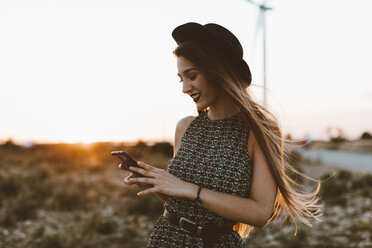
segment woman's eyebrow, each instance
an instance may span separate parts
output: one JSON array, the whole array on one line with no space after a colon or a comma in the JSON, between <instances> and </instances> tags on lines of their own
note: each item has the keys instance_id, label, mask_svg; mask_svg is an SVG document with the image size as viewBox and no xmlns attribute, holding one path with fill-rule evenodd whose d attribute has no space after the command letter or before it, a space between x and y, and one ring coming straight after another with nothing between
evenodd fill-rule
<instances>
[{"instance_id":1,"label":"woman's eyebrow","mask_svg":"<svg viewBox=\"0 0 372 248\"><path fill-rule=\"evenodd\" d=\"M185 70L185 72L184 70L182 74L186 74L192 70L198 70L195 68L189 68ZM177 75L180 76L179 72Z\"/></svg>"}]
</instances>

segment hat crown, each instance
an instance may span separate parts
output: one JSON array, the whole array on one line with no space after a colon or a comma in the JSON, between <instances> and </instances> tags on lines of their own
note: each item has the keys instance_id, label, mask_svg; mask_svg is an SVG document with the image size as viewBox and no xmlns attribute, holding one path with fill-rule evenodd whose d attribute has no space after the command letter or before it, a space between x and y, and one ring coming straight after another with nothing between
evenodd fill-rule
<instances>
[{"instance_id":1,"label":"hat crown","mask_svg":"<svg viewBox=\"0 0 372 248\"><path fill-rule=\"evenodd\" d=\"M213 23L209 23L203 26L206 28L215 35L219 38L225 42L230 46L231 46L238 56L243 57L243 49L239 41L235 35L227 29L220 25Z\"/></svg>"}]
</instances>

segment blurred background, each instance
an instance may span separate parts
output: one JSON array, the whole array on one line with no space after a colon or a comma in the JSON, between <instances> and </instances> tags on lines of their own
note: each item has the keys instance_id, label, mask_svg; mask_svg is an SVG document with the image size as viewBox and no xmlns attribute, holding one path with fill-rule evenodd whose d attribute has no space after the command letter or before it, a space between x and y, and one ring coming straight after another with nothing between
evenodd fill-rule
<instances>
[{"instance_id":1,"label":"blurred background","mask_svg":"<svg viewBox=\"0 0 372 248\"><path fill-rule=\"evenodd\" d=\"M348 1L344 0L311 1L293 0L250 1L246 0L160 1L76 0L72 1L32 0L2 0L0 7L0 247L144 247L154 222L162 211L162 202L154 196L136 197L137 187L126 187L121 181L128 172L117 173L117 162L109 156L111 150L126 150L135 158L165 169L173 153L172 147L176 123L186 115L198 115L193 100L183 93L177 74L176 61L172 51L177 47L170 34L176 26L187 22L218 23L232 31L242 43L245 59L251 67L253 79L250 89L255 99L269 108L279 119L285 136L294 142L288 148L292 165L316 179L329 179L323 182L320 197L324 206L324 220L312 228L299 224L298 233L294 235L294 224L283 230L281 220L271 223L263 229L255 228L246 240L247 246L266 247L372 247L372 188L372 75L370 71L372 52L371 16L372 2L367 0ZM298 178L305 191L315 189L315 182Z\"/></svg>"}]
</instances>

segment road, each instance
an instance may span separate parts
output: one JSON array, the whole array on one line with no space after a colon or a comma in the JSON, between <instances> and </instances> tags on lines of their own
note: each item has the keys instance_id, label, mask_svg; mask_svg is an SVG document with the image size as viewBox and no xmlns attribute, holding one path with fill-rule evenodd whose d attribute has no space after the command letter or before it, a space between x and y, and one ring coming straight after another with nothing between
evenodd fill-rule
<instances>
[{"instance_id":1,"label":"road","mask_svg":"<svg viewBox=\"0 0 372 248\"><path fill-rule=\"evenodd\" d=\"M305 158L310 159L313 161L318 161L329 165L358 172L368 173L372 173L372 155L368 154L361 154L349 152L341 151L336 151L321 149L310 149L296 148L295 150L299 152Z\"/></svg>"}]
</instances>

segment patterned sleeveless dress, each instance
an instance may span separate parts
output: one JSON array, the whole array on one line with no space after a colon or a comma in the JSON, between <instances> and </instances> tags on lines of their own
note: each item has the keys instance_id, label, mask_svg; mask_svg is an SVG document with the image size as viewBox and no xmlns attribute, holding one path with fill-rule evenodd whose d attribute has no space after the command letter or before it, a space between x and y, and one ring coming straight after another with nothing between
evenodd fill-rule
<instances>
[{"instance_id":1,"label":"patterned sleeveless dress","mask_svg":"<svg viewBox=\"0 0 372 248\"><path fill-rule=\"evenodd\" d=\"M215 191L222 192L241 197L249 197L252 177L252 164L248 154L248 143L249 129L242 112L228 118L219 120L210 120L207 115L207 112L201 112L190 124L181 140L180 146L176 156L169 160L168 172L181 179ZM203 243L202 238L191 235L179 227L168 224L167 220L162 214L157 220L149 239L147 247L154 248L198 247L203 248ZM165 204L165 208L171 213L188 218L201 226L211 222L221 226L237 224L237 222L224 218L205 208L199 206L190 200L181 198L169 197ZM215 243L215 247L222 248L235 247L233 248L245 247L243 243L242 239L236 231L231 231L220 236L219 240Z\"/></svg>"}]
</instances>

